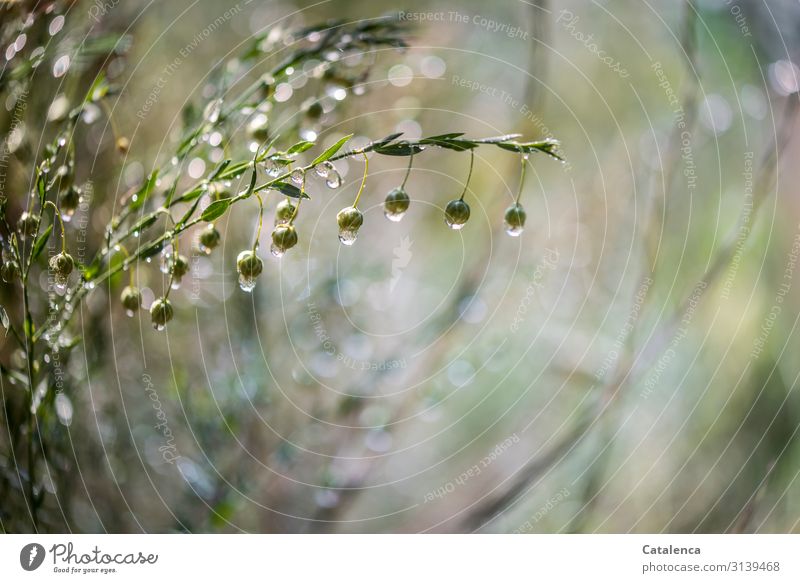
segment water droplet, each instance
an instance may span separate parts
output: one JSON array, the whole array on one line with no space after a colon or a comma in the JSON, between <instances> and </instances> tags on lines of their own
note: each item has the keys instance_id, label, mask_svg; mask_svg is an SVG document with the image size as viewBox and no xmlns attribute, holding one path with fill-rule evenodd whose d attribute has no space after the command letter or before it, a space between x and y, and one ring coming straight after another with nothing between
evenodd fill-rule
<instances>
[{"instance_id":1,"label":"water droplet","mask_svg":"<svg viewBox=\"0 0 800 583\"><path fill-rule=\"evenodd\" d=\"M223 102L222 99L216 99L209 103L206 107L204 111L204 119L210 123L214 124L218 122L220 117Z\"/></svg>"},{"instance_id":2,"label":"water droplet","mask_svg":"<svg viewBox=\"0 0 800 583\"><path fill-rule=\"evenodd\" d=\"M68 70L70 66L70 59L68 55L63 55L57 59L54 65L53 69L53 73L54 77L58 78L63 76Z\"/></svg>"},{"instance_id":3,"label":"water droplet","mask_svg":"<svg viewBox=\"0 0 800 583\"><path fill-rule=\"evenodd\" d=\"M264 167L266 174L272 177L277 177L280 173L280 166L276 162L271 159L266 159L264 162Z\"/></svg>"},{"instance_id":4,"label":"water droplet","mask_svg":"<svg viewBox=\"0 0 800 583\"><path fill-rule=\"evenodd\" d=\"M329 174L329 170L328 166L324 163L320 163L315 166L314 170L317 175L322 178L327 178Z\"/></svg>"},{"instance_id":5,"label":"water droplet","mask_svg":"<svg viewBox=\"0 0 800 583\"><path fill-rule=\"evenodd\" d=\"M61 212L61 216L62 220L66 223L70 222L74 214L74 210L70 209L71 210L65 210Z\"/></svg>"},{"instance_id":6,"label":"water droplet","mask_svg":"<svg viewBox=\"0 0 800 583\"><path fill-rule=\"evenodd\" d=\"M340 230L338 236L341 243L348 246L352 246L355 242L358 234L357 231L351 230Z\"/></svg>"},{"instance_id":7,"label":"water droplet","mask_svg":"<svg viewBox=\"0 0 800 583\"><path fill-rule=\"evenodd\" d=\"M285 249L279 247L273 243L271 246L270 250L272 255L279 258L283 256L285 253Z\"/></svg>"},{"instance_id":8,"label":"water droplet","mask_svg":"<svg viewBox=\"0 0 800 583\"><path fill-rule=\"evenodd\" d=\"M100 118L102 113L99 107L93 103L89 103L84 106L81 114L81 118L84 123L88 125L92 124Z\"/></svg>"},{"instance_id":9,"label":"water droplet","mask_svg":"<svg viewBox=\"0 0 800 583\"><path fill-rule=\"evenodd\" d=\"M181 285L181 280L177 278L176 278L172 280L171 289L176 290L180 289Z\"/></svg>"},{"instance_id":10,"label":"water droplet","mask_svg":"<svg viewBox=\"0 0 800 583\"><path fill-rule=\"evenodd\" d=\"M400 222L405 215L407 211L397 212L393 212L386 209L384 212L385 217L389 220L393 222Z\"/></svg>"},{"instance_id":11,"label":"water droplet","mask_svg":"<svg viewBox=\"0 0 800 583\"><path fill-rule=\"evenodd\" d=\"M513 226L506 222L505 223L505 230L507 234L513 237L517 237L520 236L524 229L524 227L520 225Z\"/></svg>"},{"instance_id":12,"label":"water droplet","mask_svg":"<svg viewBox=\"0 0 800 583\"><path fill-rule=\"evenodd\" d=\"M464 227L466 223L459 223L453 222L449 217L445 217L445 221L448 227L453 230L460 230Z\"/></svg>"},{"instance_id":13,"label":"water droplet","mask_svg":"<svg viewBox=\"0 0 800 583\"><path fill-rule=\"evenodd\" d=\"M302 185L304 181L304 172L300 169L295 169L290 175L292 182L298 185Z\"/></svg>"},{"instance_id":14,"label":"water droplet","mask_svg":"<svg viewBox=\"0 0 800 583\"><path fill-rule=\"evenodd\" d=\"M253 290L256 284L256 278L246 277L240 274L239 279L239 285L242 290L249 293Z\"/></svg>"},{"instance_id":15,"label":"water droplet","mask_svg":"<svg viewBox=\"0 0 800 583\"><path fill-rule=\"evenodd\" d=\"M127 311L126 309L126 315L130 318L134 317L135 313L133 310L128 309Z\"/></svg>"},{"instance_id":16,"label":"water droplet","mask_svg":"<svg viewBox=\"0 0 800 583\"><path fill-rule=\"evenodd\" d=\"M334 189L338 188L341 184L341 177L335 169L336 168L332 168L328 177L327 176L326 184L329 188Z\"/></svg>"}]
</instances>

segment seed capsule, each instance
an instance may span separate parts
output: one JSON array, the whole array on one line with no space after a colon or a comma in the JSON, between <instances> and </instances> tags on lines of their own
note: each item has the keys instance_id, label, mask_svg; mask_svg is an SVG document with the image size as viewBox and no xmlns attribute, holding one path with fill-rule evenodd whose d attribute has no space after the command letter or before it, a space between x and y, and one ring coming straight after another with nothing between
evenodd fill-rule
<instances>
[{"instance_id":1,"label":"seed capsule","mask_svg":"<svg viewBox=\"0 0 800 583\"><path fill-rule=\"evenodd\" d=\"M172 276L172 289L179 289L181 283L182 277L189 272L189 266L188 259L182 255L169 255L167 261L168 271Z\"/></svg>"},{"instance_id":2,"label":"seed capsule","mask_svg":"<svg viewBox=\"0 0 800 583\"><path fill-rule=\"evenodd\" d=\"M271 253L276 257L281 257L289 249L297 244L298 238L295 228L289 224L279 224L272 233L272 240Z\"/></svg>"},{"instance_id":3,"label":"seed capsule","mask_svg":"<svg viewBox=\"0 0 800 583\"><path fill-rule=\"evenodd\" d=\"M288 199L284 199L278 203L275 213L275 224L276 226L280 224L287 223L294 217L297 208L295 204Z\"/></svg>"},{"instance_id":4,"label":"seed capsule","mask_svg":"<svg viewBox=\"0 0 800 583\"><path fill-rule=\"evenodd\" d=\"M68 253L62 252L50 258L49 262L49 266L53 273L56 287L61 290L62 290L66 287L69 277L73 270L74 266L74 260Z\"/></svg>"},{"instance_id":5,"label":"seed capsule","mask_svg":"<svg viewBox=\"0 0 800 583\"><path fill-rule=\"evenodd\" d=\"M209 194L213 200L218 200L231 198L232 194L229 188L222 183L217 182L209 185L208 190Z\"/></svg>"},{"instance_id":6,"label":"seed capsule","mask_svg":"<svg viewBox=\"0 0 800 583\"><path fill-rule=\"evenodd\" d=\"M173 307L167 298L159 298L152 303L150 310L151 320L155 329L159 331L163 330L168 322L173 318Z\"/></svg>"},{"instance_id":7,"label":"seed capsule","mask_svg":"<svg viewBox=\"0 0 800 583\"><path fill-rule=\"evenodd\" d=\"M3 262L2 267L0 267L0 274L2 278L6 283L10 283L14 281L19 275L20 271L18 263L13 259L8 259Z\"/></svg>"},{"instance_id":8,"label":"seed capsule","mask_svg":"<svg viewBox=\"0 0 800 583\"><path fill-rule=\"evenodd\" d=\"M18 222L17 227L22 237L31 237L35 235L37 231L40 218L36 213L23 212Z\"/></svg>"},{"instance_id":9,"label":"seed capsule","mask_svg":"<svg viewBox=\"0 0 800 583\"><path fill-rule=\"evenodd\" d=\"M214 225L210 223L202 230L198 238L199 250L207 255L211 253L213 249L217 247L221 239L221 235Z\"/></svg>"},{"instance_id":10,"label":"seed capsule","mask_svg":"<svg viewBox=\"0 0 800 583\"><path fill-rule=\"evenodd\" d=\"M72 185L61 193L59 201L59 207L62 219L66 222L70 221L74 213L77 209L81 201L81 191L73 185Z\"/></svg>"},{"instance_id":11,"label":"seed capsule","mask_svg":"<svg viewBox=\"0 0 800 583\"><path fill-rule=\"evenodd\" d=\"M120 154L127 154L129 150L130 146L130 141L127 137L121 136L116 141L116 147Z\"/></svg>"},{"instance_id":12,"label":"seed capsule","mask_svg":"<svg viewBox=\"0 0 800 583\"><path fill-rule=\"evenodd\" d=\"M130 317L132 317L136 311L140 308L142 299L141 292L137 287L131 286L127 286L122 290L121 297L122 306L126 309L126 314Z\"/></svg>"},{"instance_id":13,"label":"seed capsule","mask_svg":"<svg viewBox=\"0 0 800 583\"><path fill-rule=\"evenodd\" d=\"M305 112L307 118L311 120L316 121L320 119L324 112L322 105L317 101L316 101L308 105Z\"/></svg>"},{"instance_id":14,"label":"seed capsule","mask_svg":"<svg viewBox=\"0 0 800 583\"><path fill-rule=\"evenodd\" d=\"M526 218L526 213L523 207L518 203L516 203L507 209L505 213L504 224L506 232L511 236L516 237L520 235L523 231Z\"/></svg>"},{"instance_id":15,"label":"seed capsule","mask_svg":"<svg viewBox=\"0 0 800 583\"><path fill-rule=\"evenodd\" d=\"M266 141L269 136L269 127L267 115L259 114L254 117L248 124L246 128L246 131L249 137L257 141L262 142Z\"/></svg>"},{"instance_id":16,"label":"seed capsule","mask_svg":"<svg viewBox=\"0 0 800 583\"><path fill-rule=\"evenodd\" d=\"M344 207L337 215L337 221L339 229L339 238L340 242L348 246L353 245L357 238L358 231L363 223L363 215L360 210L354 207Z\"/></svg>"},{"instance_id":17,"label":"seed capsule","mask_svg":"<svg viewBox=\"0 0 800 583\"><path fill-rule=\"evenodd\" d=\"M389 192L384 203L384 214L387 219L394 222L398 222L402 219L409 207L410 203L410 197L402 187L398 187Z\"/></svg>"},{"instance_id":18,"label":"seed capsule","mask_svg":"<svg viewBox=\"0 0 800 583\"><path fill-rule=\"evenodd\" d=\"M239 276L239 283L240 287L243 291L250 292L254 289L256 283L256 279L261 273L263 269L263 261L251 250L245 250L240 253L237 258L237 269Z\"/></svg>"},{"instance_id":19,"label":"seed capsule","mask_svg":"<svg viewBox=\"0 0 800 583\"><path fill-rule=\"evenodd\" d=\"M470 217L470 208L467 203L460 199L456 199L449 202L445 209L445 221L448 227L454 230L461 230Z\"/></svg>"}]
</instances>

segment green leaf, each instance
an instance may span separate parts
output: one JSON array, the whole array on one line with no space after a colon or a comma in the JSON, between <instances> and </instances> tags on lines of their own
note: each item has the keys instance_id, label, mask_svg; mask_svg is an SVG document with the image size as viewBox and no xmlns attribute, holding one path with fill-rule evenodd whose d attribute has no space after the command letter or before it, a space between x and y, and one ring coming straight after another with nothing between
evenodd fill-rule
<instances>
[{"instance_id":1,"label":"green leaf","mask_svg":"<svg viewBox=\"0 0 800 583\"><path fill-rule=\"evenodd\" d=\"M293 145L286 153L290 155L295 155L304 152L312 147L316 144L314 142L306 141L302 141Z\"/></svg>"},{"instance_id":2,"label":"green leaf","mask_svg":"<svg viewBox=\"0 0 800 583\"><path fill-rule=\"evenodd\" d=\"M51 234L53 229L53 225L51 223L45 230L37 239L34 245L33 249L31 253L31 263L37 260L44 248Z\"/></svg>"},{"instance_id":3,"label":"green leaf","mask_svg":"<svg viewBox=\"0 0 800 583\"><path fill-rule=\"evenodd\" d=\"M223 199L212 202L203 212L200 219L207 222L211 222L223 215L231 204L231 199Z\"/></svg>"},{"instance_id":4,"label":"green leaf","mask_svg":"<svg viewBox=\"0 0 800 583\"><path fill-rule=\"evenodd\" d=\"M218 165L208 178L208 181L214 181L219 175L222 172L230 165L232 159L226 159Z\"/></svg>"},{"instance_id":5,"label":"green leaf","mask_svg":"<svg viewBox=\"0 0 800 583\"><path fill-rule=\"evenodd\" d=\"M251 160L244 162L240 162L229 166L216 177L217 180L230 180L240 177L252 164Z\"/></svg>"},{"instance_id":6,"label":"green leaf","mask_svg":"<svg viewBox=\"0 0 800 583\"><path fill-rule=\"evenodd\" d=\"M79 264L78 266L82 273L84 281L90 281L96 277L100 272L102 265L102 261L96 260L91 263L92 264L86 265Z\"/></svg>"},{"instance_id":7,"label":"green leaf","mask_svg":"<svg viewBox=\"0 0 800 583\"><path fill-rule=\"evenodd\" d=\"M110 87L106 79L105 74L101 72L95 79L87 94L85 101L88 102L97 102L104 98L108 93Z\"/></svg>"},{"instance_id":8,"label":"green leaf","mask_svg":"<svg viewBox=\"0 0 800 583\"><path fill-rule=\"evenodd\" d=\"M520 143L515 142L497 143L496 145L501 148L506 150L524 153L542 152L562 162L564 158L557 152L560 144L557 140L548 139L539 141Z\"/></svg>"},{"instance_id":9,"label":"green leaf","mask_svg":"<svg viewBox=\"0 0 800 583\"><path fill-rule=\"evenodd\" d=\"M407 142L400 142L376 147L375 146L374 151L382 155L397 156L410 156L412 153L417 154L423 150L421 146L411 144Z\"/></svg>"},{"instance_id":10,"label":"green leaf","mask_svg":"<svg viewBox=\"0 0 800 583\"><path fill-rule=\"evenodd\" d=\"M158 173L158 169L155 169L150 175L147 180L137 192L133 195L130 207L133 211L141 208L152 193L156 184Z\"/></svg>"},{"instance_id":11,"label":"green leaf","mask_svg":"<svg viewBox=\"0 0 800 583\"><path fill-rule=\"evenodd\" d=\"M326 161L336 154L341 148L344 144L352 138L353 134L349 134L338 141L327 149L315 159L310 165L313 166Z\"/></svg>"},{"instance_id":12,"label":"green leaf","mask_svg":"<svg viewBox=\"0 0 800 583\"><path fill-rule=\"evenodd\" d=\"M521 137L521 134L508 134L504 135L498 136L478 139L472 140L475 142L481 144L495 144L503 142L508 142L517 138Z\"/></svg>"},{"instance_id":13,"label":"green leaf","mask_svg":"<svg viewBox=\"0 0 800 583\"><path fill-rule=\"evenodd\" d=\"M274 183L269 186L270 189L276 190L289 197L296 198L311 199L306 193L300 191L297 187L292 184L280 181Z\"/></svg>"},{"instance_id":14,"label":"green leaf","mask_svg":"<svg viewBox=\"0 0 800 583\"><path fill-rule=\"evenodd\" d=\"M39 203L43 208L46 195L46 179L44 174L40 172L37 178L36 185L37 191L39 198Z\"/></svg>"},{"instance_id":15,"label":"green leaf","mask_svg":"<svg viewBox=\"0 0 800 583\"><path fill-rule=\"evenodd\" d=\"M206 192L206 188L203 186L199 186L181 195L175 202L189 202L193 200L197 199Z\"/></svg>"}]
</instances>

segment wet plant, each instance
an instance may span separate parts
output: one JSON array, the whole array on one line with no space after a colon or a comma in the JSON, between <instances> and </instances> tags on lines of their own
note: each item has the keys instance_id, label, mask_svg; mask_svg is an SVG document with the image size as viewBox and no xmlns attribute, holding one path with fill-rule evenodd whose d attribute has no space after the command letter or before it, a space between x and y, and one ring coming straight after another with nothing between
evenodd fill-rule
<instances>
[{"instance_id":1,"label":"wet plant","mask_svg":"<svg viewBox=\"0 0 800 583\"><path fill-rule=\"evenodd\" d=\"M82 87L78 76L69 94L55 94L43 127L27 123L21 143L9 153L31 172L12 183L0 201L3 295L2 324L15 348L1 364L2 378L17 390L4 404L11 437L7 459L24 459L25 472L13 479L4 478L3 491L19 492L34 530L41 528L39 512L47 496L40 463L51 436L39 418L56 397L55 373L48 363L66 357L81 340L71 323L82 302L102 285L110 290L128 316L147 309L153 327L161 332L180 316L181 306L169 297L190 271L189 259L179 251L194 246L204 254L216 253L223 238L216 225L235 205L251 205L258 214L253 244L235 254L236 275L240 289L252 293L264 269L269 269L259 246L265 208L276 198L271 254L280 258L302 240L301 208L319 186L337 190L343 183L336 161L363 162L363 175L353 204L339 211L335 219L341 244L353 246L366 219L358 204L367 191L371 157L409 157L408 167L402 184L387 195L384 204L386 218L399 222L412 202L405 188L414 158L431 150L469 156L469 173L461 197L446 204L446 225L460 230L470 217L465 199L478 148L498 148L523 157L538 153L560 160L555 140L524 141L519 134L474 139L456 131L408 141L397 133L351 147L352 135L334 136L324 148L321 137L336 118L340 100L325 96L332 91L356 96L366 88L364 82L380 65L379 59L357 68L342 63L342 55L406 46L404 23L389 17L352 23L331 22L277 35L265 32L256 36L240 56L215 72L218 91L204 103L191 103L184 112L185 129L167 160L154 166L141 183L105 209L111 215L105 228L94 236L88 252L73 218L90 213L95 226L98 208L82 209L85 193L92 184L91 163L81 161L75 141L81 128L110 113L109 99L120 91L104 66L114 59L100 59L90 85ZM0 91L13 110L25 105L30 71L44 62L53 69L55 77L70 76L51 44L19 51L9 59L13 74L0 76ZM5 41L24 29L29 36L65 15L67 3L55 3L49 13L27 15L22 7L11 7L0 32ZM300 76L309 75L321 93L297 103L275 99L275 88ZM146 306L137 279L155 270L151 262L160 256L162 285L157 297ZM518 200L505 216L506 228L513 236L521 232L525 217ZM126 155L136 144L118 131L111 118L113 156ZM119 56L119 37L115 36L91 44L98 57ZM269 121L281 110L296 110L295 122L275 133ZM187 166L197 158L210 170L198 179L189 179ZM272 50L277 42L296 48L276 63ZM248 84L248 72L259 63L260 75ZM29 147L41 140L47 145L38 154ZM53 285L38 285L45 273ZM227 155L221 161L211 162L221 151ZM61 236L54 250L53 232Z\"/></svg>"}]
</instances>

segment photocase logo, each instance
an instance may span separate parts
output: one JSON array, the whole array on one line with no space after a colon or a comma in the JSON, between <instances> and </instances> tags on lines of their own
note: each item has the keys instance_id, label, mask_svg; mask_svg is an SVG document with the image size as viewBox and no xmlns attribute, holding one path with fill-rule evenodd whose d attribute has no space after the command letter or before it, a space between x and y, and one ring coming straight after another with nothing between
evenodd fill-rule
<instances>
[{"instance_id":1,"label":"photocase logo","mask_svg":"<svg viewBox=\"0 0 800 583\"><path fill-rule=\"evenodd\" d=\"M37 543L30 543L23 547L20 553L20 563L23 569L27 571L33 571L40 567L45 558L45 550L43 546Z\"/></svg>"},{"instance_id":2,"label":"photocase logo","mask_svg":"<svg viewBox=\"0 0 800 583\"><path fill-rule=\"evenodd\" d=\"M394 256L392 263L392 274L389 287L389 293L393 292L404 270L410 262L413 255L411 251L412 242L408 236L405 236L393 250Z\"/></svg>"}]
</instances>

